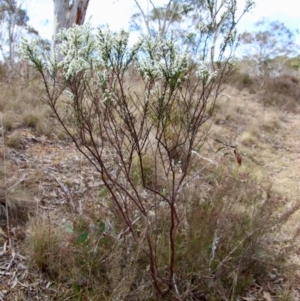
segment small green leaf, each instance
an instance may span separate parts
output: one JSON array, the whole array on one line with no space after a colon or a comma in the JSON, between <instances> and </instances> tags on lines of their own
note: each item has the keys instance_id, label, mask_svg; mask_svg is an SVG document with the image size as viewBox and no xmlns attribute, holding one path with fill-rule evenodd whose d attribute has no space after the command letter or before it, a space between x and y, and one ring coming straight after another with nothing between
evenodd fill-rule
<instances>
[{"instance_id":1,"label":"small green leaf","mask_svg":"<svg viewBox=\"0 0 300 301\"><path fill-rule=\"evenodd\" d=\"M76 244L82 243L86 241L88 237L88 233L89 232L85 231L83 232L82 232L80 236L78 238L76 242Z\"/></svg>"},{"instance_id":2,"label":"small green leaf","mask_svg":"<svg viewBox=\"0 0 300 301\"><path fill-rule=\"evenodd\" d=\"M101 221L99 224L99 229L101 233L105 232L106 228L105 223Z\"/></svg>"}]
</instances>

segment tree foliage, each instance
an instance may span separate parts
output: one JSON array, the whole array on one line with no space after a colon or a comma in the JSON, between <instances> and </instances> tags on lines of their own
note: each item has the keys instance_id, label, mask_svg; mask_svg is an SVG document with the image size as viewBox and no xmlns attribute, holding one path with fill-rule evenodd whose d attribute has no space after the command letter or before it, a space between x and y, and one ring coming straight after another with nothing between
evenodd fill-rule
<instances>
[{"instance_id":1,"label":"tree foliage","mask_svg":"<svg viewBox=\"0 0 300 301\"><path fill-rule=\"evenodd\" d=\"M16 0L0 0L0 48L3 60L6 64L8 73L9 72L15 73L14 66L18 59L18 55L17 46L20 41L21 36L25 34L37 36L39 34L35 29L28 25L29 18L26 10L22 8L23 2Z\"/></svg>"},{"instance_id":2,"label":"tree foliage","mask_svg":"<svg viewBox=\"0 0 300 301\"><path fill-rule=\"evenodd\" d=\"M241 45L240 50L244 59L247 59L251 64L253 72L258 75L263 76L274 74L275 75L281 72L284 62L297 53L297 46L295 42L295 33L291 30L283 23L279 21L268 21L267 19L263 19L258 22L255 25L256 30L251 32L246 31L240 35L240 43Z\"/></svg>"},{"instance_id":3,"label":"tree foliage","mask_svg":"<svg viewBox=\"0 0 300 301\"><path fill-rule=\"evenodd\" d=\"M207 53L203 53L204 49L210 52L211 69L213 69L213 61L218 60L215 55L224 51L224 47L230 40L235 41L235 28L241 17L254 6L254 1L250 0L246 1L242 11L238 14L237 3L235 0L231 0L227 1L223 0L170 0L164 5L155 5L153 1L147 0L147 10L142 7L138 0L133 0L138 8L138 12L132 16L132 29L137 29L149 35L154 36L166 37L173 35L195 55L200 55L207 58ZM217 50L217 45L221 46Z\"/></svg>"}]
</instances>

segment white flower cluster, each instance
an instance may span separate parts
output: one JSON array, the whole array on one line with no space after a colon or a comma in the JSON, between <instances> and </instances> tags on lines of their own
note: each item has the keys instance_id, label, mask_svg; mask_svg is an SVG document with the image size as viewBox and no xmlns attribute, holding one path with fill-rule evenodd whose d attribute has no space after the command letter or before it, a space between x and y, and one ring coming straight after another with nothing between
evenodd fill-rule
<instances>
[{"instance_id":1,"label":"white flower cluster","mask_svg":"<svg viewBox=\"0 0 300 301\"><path fill-rule=\"evenodd\" d=\"M161 85L157 82L156 82L153 88L152 90L151 88L150 94L155 96L157 99L161 98Z\"/></svg>"},{"instance_id":2,"label":"white flower cluster","mask_svg":"<svg viewBox=\"0 0 300 301\"><path fill-rule=\"evenodd\" d=\"M103 93L103 97L102 101L106 104L110 104L113 100L112 93L108 88L108 75L106 70L101 71L97 72L97 81L95 84L101 89Z\"/></svg>"},{"instance_id":3,"label":"white flower cluster","mask_svg":"<svg viewBox=\"0 0 300 301\"><path fill-rule=\"evenodd\" d=\"M126 69L135 56L140 47L140 42L136 44L131 48L129 46L129 33L123 29L116 33L115 33L108 29L107 30L103 30L99 28L96 39L96 44L98 53L101 60L101 64L109 68Z\"/></svg>"},{"instance_id":4,"label":"white flower cluster","mask_svg":"<svg viewBox=\"0 0 300 301\"><path fill-rule=\"evenodd\" d=\"M98 80L98 84L105 93L108 100L110 96L107 89L107 75L102 72L114 69L113 71L123 73L127 68L131 62L136 61L137 68L141 75L147 80L151 80L166 79L172 89L177 88L180 83L186 79L190 60L186 52L181 51L174 38L166 39L154 39L151 37L142 37L133 47L129 47L129 33L123 29L116 33L109 30L98 29L98 33L94 34L89 23L81 26L75 25L68 29L64 29L57 35L61 42L57 51L60 61L58 61L56 55L52 58L48 56L42 55L36 41L29 42L24 39L22 43L22 53L24 58L30 60L39 68L45 70L54 78L57 74L52 70L62 70L64 78L68 80L82 71L88 80L91 76L91 67L98 75L98 79L91 80L90 83L95 85Z\"/></svg>"},{"instance_id":5,"label":"white flower cluster","mask_svg":"<svg viewBox=\"0 0 300 301\"><path fill-rule=\"evenodd\" d=\"M41 50L39 46L38 45L38 40L29 41L26 39L22 39L21 42L21 44L19 48L19 52L23 59L27 60L31 62L38 68L42 68L43 66L43 58Z\"/></svg>"},{"instance_id":6,"label":"white flower cluster","mask_svg":"<svg viewBox=\"0 0 300 301\"><path fill-rule=\"evenodd\" d=\"M170 79L175 81L175 83L179 83L186 78L186 74L188 69L189 61L187 53L178 51L177 46L175 40L171 38L170 40L160 39L158 40L151 37L145 37L142 41L142 53L138 56L137 61L137 68L138 70L145 80L153 80L163 78Z\"/></svg>"},{"instance_id":7,"label":"white flower cluster","mask_svg":"<svg viewBox=\"0 0 300 301\"><path fill-rule=\"evenodd\" d=\"M73 75L82 71L89 71L93 57L93 55L95 48L95 39L92 33L90 24L88 23L81 26L75 25L68 29L64 29L58 33L58 38L62 40L59 49L60 52L63 57L63 59L59 62L58 67L62 67L64 71L65 78L68 79Z\"/></svg>"},{"instance_id":8,"label":"white flower cluster","mask_svg":"<svg viewBox=\"0 0 300 301\"><path fill-rule=\"evenodd\" d=\"M39 72L43 72L44 74L45 70L52 78L54 78L58 67L57 64L58 64L56 51L54 54L50 55L49 52L42 50L42 48L39 43L40 42L38 39L32 40L30 41L26 39L22 39L19 48L19 52L22 58L26 60L27 60L34 65Z\"/></svg>"},{"instance_id":9,"label":"white flower cluster","mask_svg":"<svg viewBox=\"0 0 300 301\"><path fill-rule=\"evenodd\" d=\"M51 56L46 52L42 51L38 44L38 40L33 40L29 41L26 39L22 39L20 47L20 53L23 58L33 63L38 70L42 72L47 71L51 76L55 76L54 72L59 68L63 68L65 78L68 79L73 75L81 71L87 71L90 69L91 63L93 57L94 45L95 44L89 23L81 26L75 25L68 29L63 29L57 36L62 40L58 50ZM57 57L57 52L62 55L62 59L59 63Z\"/></svg>"},{"instance_id":10,"label":"white flower cluster","mask_svg":"<svg viewBox=\"0 0 300 301\"><path fill-rule=\"evenodd\" d=\"M218 70L216 70L212 72L207 64L202 64L196 72L196 77L201 80L202 80L205 86L207 86L212 80L216 78L218 74Z\"/></svg>"}]
</instances>

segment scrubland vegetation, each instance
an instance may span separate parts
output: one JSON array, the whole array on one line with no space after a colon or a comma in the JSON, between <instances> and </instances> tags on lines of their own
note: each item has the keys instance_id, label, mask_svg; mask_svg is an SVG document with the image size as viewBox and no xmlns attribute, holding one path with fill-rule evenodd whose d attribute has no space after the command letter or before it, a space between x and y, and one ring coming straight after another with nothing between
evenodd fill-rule
<instances>
[{"instance_id":1,"label":"scrubland vegetation","mask_svg":"<svg viewBox=\"0 0 300 301\"><path fill-rule=\"evenodd\" d=\"M234 28L237 20L235 7L229 7L224 31L218 31L223 21L217 25L212 6L206 20L211 27L201 26L186 42L181 35L173 36L159 28L161 36L157 38L155 32L160 14L156 9L148 29L149 33L132 46L129 42L129 34L123 30L117 33L102 29L93 32L88 24L61 31L59 59L42 52L43 44L22 40L19 57L32 63L26 72L15 73L4 62L0 67L0 236L0 300L266 300L300 300L299 249L299 173L298 142L300 122L298 57L292 58L292 41L287 52L281 53L276 43L265 43L272 48L269 56L263 57L252 53L238 60L232 56L238 42ZM245 33L240 40L245 44L261 43L260 39L283 37L275 31L283 31L291 40L292 34L283 25L273 21L271 31ZM189 20L204 8L200 4L191 10L176 5L164 7L168 13L173 9L178 20ZM222 34L224 42L215 50L217 34ZM201 55L182 50L183 43L190 50L200 49ZM136 26L144 12L140 9L140 13L133 16ZM15 70L22 70L21 61L14 65ZM245 7L245 13L253 4L250 0Z\"/></svg>"},{"instance_id":2,"label":"scrubland vegetation","mask_svg":"<svg viewBox=\"0 0 300 301\"><path fill-rule=\"evenodd\" d=\"M151 69L146 78L131 63L119 69L107 68L106 78L100 78L102 86L90 90L91 77L83 88L79 83L85 78L80 72L68 82L68 95L61 95L61 84L59 76L55 87L50 84L46 92L38 73L31 69L30 78L16 78L9 82L2 78L1 88L1 188L0 192L1 252L1 274L0 297L4 300L299 300L298 250L299 246L297 169L296 146L299 87L298 77L285 74L266 78L262 87L260 77L244 73L237 62L234 69L222 68L225 84L217 77L209 79L202 74L197 78L192 76L184 80L181 74L195 74L195 67L188 67L183 57L178 70L172 76L155 79L160 85L153 85ZM158 102L166 94L163 106ZM241 156L242 162L238 162L235 152ZM103 96L105 100L98 108L99 101ZM287 161L281 161L285 153Z\"/></svg>"}]
</instances>

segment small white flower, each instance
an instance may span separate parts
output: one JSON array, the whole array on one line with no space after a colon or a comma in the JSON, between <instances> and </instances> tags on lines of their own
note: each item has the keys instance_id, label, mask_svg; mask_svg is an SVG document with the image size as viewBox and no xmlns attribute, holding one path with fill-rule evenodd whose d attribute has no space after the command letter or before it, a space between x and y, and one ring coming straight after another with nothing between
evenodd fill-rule
<instances>
[{"instance_id":1,"label":"small white flower","mask_svg":"<svg viewBox=\"0 0 300 301\"><path fill-rule=\"evenodd\" d=\"M202 80L205 86L209 84L212 80L216 78L218 74L218 70L216 70L212 72L207 64L202 64L196 72L196 77L201 80Z\"/></svg>"},{"instance_id":2,"label":"small white flower","mask_svg":"<svg viewBox=\"0 0 300 301\"><path fill-rule=\"evenodd\" d=\"M91 63L93 59L93 55L95 48L95 38L93 34L89 22L81 26L75 25L68 29L64 29L58 33L58 38L60 38L62 42L59 46L59 51L63 57L58 66L63 68L65 72L65 78L68 79L72 77L73 75L82 71L87 71L90 69Z\"/></svg>"}]
</instances>

